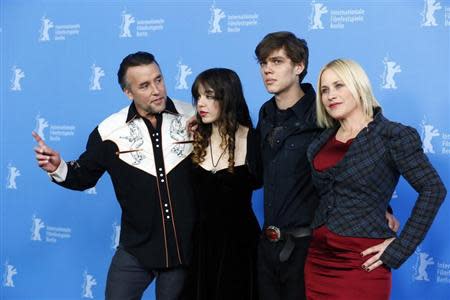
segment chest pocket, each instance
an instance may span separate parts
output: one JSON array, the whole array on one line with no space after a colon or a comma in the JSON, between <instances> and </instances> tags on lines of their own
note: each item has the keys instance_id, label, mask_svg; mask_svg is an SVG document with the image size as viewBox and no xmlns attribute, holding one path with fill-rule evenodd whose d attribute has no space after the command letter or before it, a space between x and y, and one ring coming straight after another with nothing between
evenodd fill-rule
<instances>
[{"instance_id":1,"label":"chest pocket","mask_svg":"<svg viewBox=\"0 0 450 300\"><path fill-rule=\"evenodd\" d=\"M309 143L307 138L303 137L295 136L297 137L291 137L286 140L282 146L282 153L283 160L281 169L281 173L288 175L296 174L304 172L305 168L308 164L306 153Z\"/></svg>"}]
</instances>

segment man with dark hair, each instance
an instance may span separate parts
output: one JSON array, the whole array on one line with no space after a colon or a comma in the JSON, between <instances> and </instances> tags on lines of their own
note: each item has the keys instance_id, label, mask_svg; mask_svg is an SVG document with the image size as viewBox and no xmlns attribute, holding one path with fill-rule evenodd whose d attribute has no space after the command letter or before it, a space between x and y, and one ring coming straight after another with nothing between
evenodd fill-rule
<instances>
[{"instance_id":1,"label":"man with dark hair","mask_svg":"<svg viewBox=\"0 0 450 300\"><path fill-rule=\"evenodd\" d=\"M186 267L191 257L191 244L195 213L190 173L192 145L184 143L176 143L188 140L188 134L185 128L186 120L195 112L190 104L168 98L162 73L153 55L145 52L138 52L124 57L118 72L118 81L126 96L132 101L131 105L108 117L96 127L90 135L85 152L76 160L66 163L57 152L48 147L38 134L32 133L38 145L35 149L38 165L50 174L54 182L69 189L82 190L93 187L106 170L111 177L117 198L122 209L120 242L109 268L106 290L106 299L140 299L147 286L156 278L156 295L159 300L179 299L186 279Z\"/></svg>"},{"instance_id":2,"label":"man with dark hair","mask_svg":"<svg viewBox=\"0 0 450 300\"><path fill-rule=\"evenodd\" d=\"M274 32L265 36L254 50L259 63L262 77L267 91L275 96L261 106L257 128L260 134L264 173L264 216L263 237L260 242L258 252L258 275L260 299L275 300L305 299L303 271L311 234L310 226L318 201L318 197L312 185L310 168L306 155L306 150L311 141L322 131L315 123L315 92L311 84L301 82L307 73L308 59L308 49L306 41L289 32Z\"/></svg>"}]
</instances>

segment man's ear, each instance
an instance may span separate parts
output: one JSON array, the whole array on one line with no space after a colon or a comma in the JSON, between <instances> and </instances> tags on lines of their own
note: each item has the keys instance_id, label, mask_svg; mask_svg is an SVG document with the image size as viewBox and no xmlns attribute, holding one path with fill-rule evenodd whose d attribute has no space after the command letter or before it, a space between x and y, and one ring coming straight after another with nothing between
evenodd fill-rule
<instances>
[{"instance_id":1,"label":"man's ear","mask_svg":"<svg viewBox=\"0 0 450 300\"><path fill-rule=\"evenodd\" d=\"M295 71L296 75L300 75L303 71L305 69L304 62L300 62L301 63L297 63L295 66Z\"/></svg>"},{"instance_id":2,"label":"man's ear","mask_svg":"<svg viewBox=\"0 0 450 300\"><path fill-rule=\"evenodd\" d=\"M131 100L133 100L133 98L134 98L132 93L128 87L125 87L123 91L126 96Z\"/></svg>"}]
</instances>

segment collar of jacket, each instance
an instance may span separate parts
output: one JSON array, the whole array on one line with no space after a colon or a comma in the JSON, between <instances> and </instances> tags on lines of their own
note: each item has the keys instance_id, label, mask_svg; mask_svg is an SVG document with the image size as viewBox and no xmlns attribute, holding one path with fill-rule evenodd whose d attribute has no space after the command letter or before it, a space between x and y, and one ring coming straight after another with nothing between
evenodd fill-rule
<instances>
[{"instance_id":1,"label":"collar of jacket","mask_svg":"<svg viewBox=\"0 0 450 300\"><path fill-rule=\"evenodd\" d=\"M370 139L367 134L368 132L375 133L385 129L379 125L384 123L388 120L383 116L381 107L374 107L374 114L373 119L367 126L367 127L362 129L360 133L356 136L352 144L356 145L360 143L369 143ZM327 129L314 141L313 141L308 149L307 154L308 159L311 163L317 153L322 147L331 137L331 136L335 135L340 126L338 125Z\"/></svg>"},{"instance_id":2,"label":"collar of jacket","mask_svg":"<svg viewBox=\"0 0 450 300\"><path fill-rule=\"evenodd\" d=\"M310 108L313 107L316 95L315 91L311 84L307 83L301 83L301 87L304 92L304 96L297 101L292 107L288 108L288 110L292 110L298 119L302 119L305 118ZM275 100L275 95L264 105L263 110L263 117L267 117L273 119L275 115L275 112L277 108Z\"/></svg>"}]
</instances>

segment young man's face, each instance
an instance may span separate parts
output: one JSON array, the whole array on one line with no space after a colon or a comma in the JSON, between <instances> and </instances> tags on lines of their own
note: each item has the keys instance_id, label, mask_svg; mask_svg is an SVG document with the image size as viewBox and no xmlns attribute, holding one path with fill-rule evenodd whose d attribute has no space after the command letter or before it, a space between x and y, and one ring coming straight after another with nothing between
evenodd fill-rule
<instances>
[{"instance_id":1,"label":"young man's face","mask_svg":"<svg viewBox=\"0 0 450 300\"><path fill-rule=\"evenodd\" d=\"M303 64L295 64L286 54L285 50L282 47L281 49L275 50L268 56L266 60L260 63L260 69L265 86L268 92L275 95L279 95L290 90L295 86L299 85L298 77L304 69Z\"/></svg>"},{"instance_id":2,"label":"young man's face","mask_svg":"<svg viewBox=\"0 0 450 300\"><path fill-rule=\"evenodd\" d=\"M129 99L134 100L135 105L137 110L140 115L145 116L161 112L165 109L167 96L165 85L159 66L155 63L152 63L148 65L142 65L128 68L125 76L126 76L127 87L125 89L125 93Z\"/></svg>"}]
</instances>

